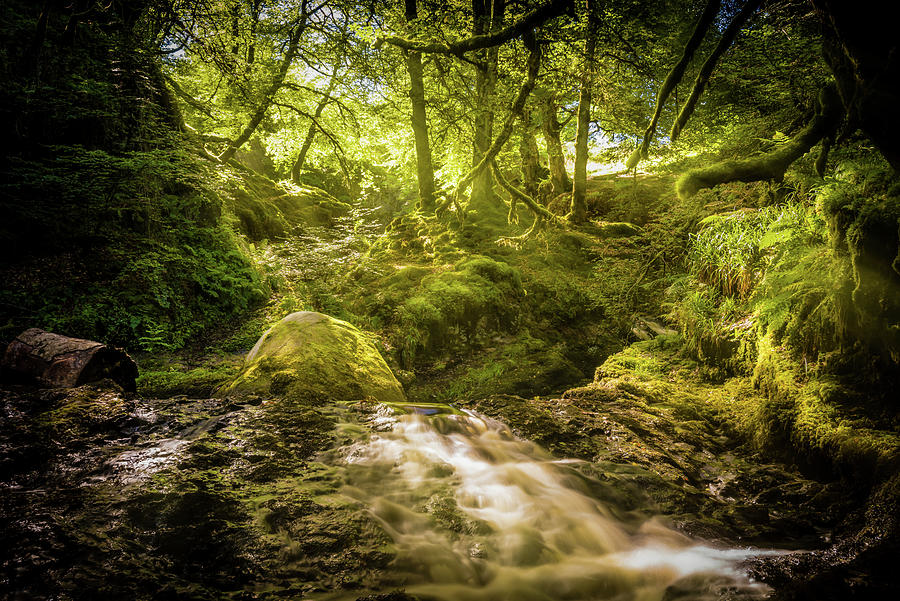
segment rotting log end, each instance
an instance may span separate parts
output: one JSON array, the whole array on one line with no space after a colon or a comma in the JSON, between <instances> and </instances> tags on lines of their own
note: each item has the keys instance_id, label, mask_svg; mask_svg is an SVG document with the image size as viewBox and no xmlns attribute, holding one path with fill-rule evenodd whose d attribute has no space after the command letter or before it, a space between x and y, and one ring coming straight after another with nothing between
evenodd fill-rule
<instances>
[{"instance_id":1,"label":"rotting log end","mask_svg":"<svg viewBox=\"0 0 900 601\"><path fill-rule=\"evenodd\" d=\"M22 333L5 348L0 366L5 380L32 383L47 387L71 387L110 378L128 392L136 391L137 365L124 350L93 341L69 337L35 328L30 328Z\"/></svg>"}]
</instances>

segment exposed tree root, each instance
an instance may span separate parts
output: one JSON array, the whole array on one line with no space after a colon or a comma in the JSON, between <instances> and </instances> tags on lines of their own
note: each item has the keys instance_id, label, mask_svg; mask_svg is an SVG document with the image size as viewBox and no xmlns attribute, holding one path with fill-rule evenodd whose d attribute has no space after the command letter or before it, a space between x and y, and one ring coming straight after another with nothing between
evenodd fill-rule
<instances>
[{"instance_id":1,"label":"exposed tree root","mask_svg":"<svg viewBox=\"0 0 900 601\"><path fill-rule=\"evenodd\" d=\"M563 225L562 220L558 217L539 204L531 197L511 184L503 175L500 171L494 160L491 160L491 168L496 181L512 196L511 206L511 210L517 200L526 205L536 216L558 225Z\"/></svg>"}]
</instances>

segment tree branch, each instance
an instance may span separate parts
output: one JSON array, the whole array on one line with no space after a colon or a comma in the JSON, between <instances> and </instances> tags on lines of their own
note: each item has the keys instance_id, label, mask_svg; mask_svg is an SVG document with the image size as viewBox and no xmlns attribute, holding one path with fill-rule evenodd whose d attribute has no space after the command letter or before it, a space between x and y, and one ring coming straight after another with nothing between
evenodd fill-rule
<instances>
[{"instance_id":1,"label":"tree branch","mask_svg":"<svg viewBox=\"0 0 900 601\"><path fill-rule=\"evenodd\" d=\"M696 78L690 94L672 127L670 134L670 138L673 143L677 139L691 115L716 65L721 57L733 42L741 28L760 5L763 0L748 0L741 10L727 27L717 45L702 66Z\"/></svg>"},{"instance_id":2,"label":"tree branch","mask_svg":"<svg viewBox=\"0 0 900 601\"><path fill-rule=\"evenodd\" d=\"M490 47L498 46L507 41L520 36L549 20L562 14L572 6L572 0L553 0L525 15L522 19L496 32L474 36L453 42L422 42L395 36L379 37L373 47L379 49L385 42L404 49L426 53L454 54L461 57L463 53Z\"/></svg>"},{"instance_id":3,"label":"tree branch","mask_svg":"<svg viewBox=\"0 0 900 601\"><path fill-rule=\"evenodd\" d=\"M707 31L712 24L720 8L721 0L707 0L705 7L678 61L668 74L658 93L654 115L644 134L642 143L629 158L626 163L627 170L633 169L637 166L641 159L646 157L651 139L655 133L657 124L665 104L670 94L681 80L688 65L693 55L701 43Z\"/></svg>"},{"instance_id":4,"label":"tree branch","mask_svg":"<svg viewBox=\"0 0 900 601\"><path fill-rule=\"evenodd\" d=\"M190 106L195 109L201 112L211 118L215 118L212 114L211 109L208 105L190 95L179 85L175 79L167 75L164 76L165 81L175 94Z\"/></svg>"},{"instance_id":5,"label":"tree branch","mask_svg":"<svg viewBox=\"0 0 900 601\"><path fill-rule=\"evenodd\" d=\"M719 184L734 181L748 182L769 180L782 181L786 170L791 164L805 154L821 139L834 134L844 114L843 107L834 85L827 85L820 93L818 110L806 128L789 141L770 153L757 157L747 159L726 161L707 167L692 170L683 175L676 183L676 190L679 197L683 199L691 196L701 189L714 187Z\"/></svg>"}]
</instances>

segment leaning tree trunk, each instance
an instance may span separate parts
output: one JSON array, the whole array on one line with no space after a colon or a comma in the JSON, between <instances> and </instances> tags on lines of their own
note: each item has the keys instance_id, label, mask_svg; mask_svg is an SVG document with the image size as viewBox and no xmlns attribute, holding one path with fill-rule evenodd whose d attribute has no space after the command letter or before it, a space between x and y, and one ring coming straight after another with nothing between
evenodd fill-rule
<instances>
[{"instance_id":1,"label":"leaning tree trunk","mask_svg":"<svg viewBox=\"0 0 900 601\"><path fill-rule=\"evenodd\" d=\"M138 370L136 364L123 350L88 340L71 338L32 327L22 333L8 345L2 359L2 370L16 379L35 381L43 386L56 387L70 387L110 378L128 391L134 391Z\"/></svg>"},{"instance_id":2,"label":"leaning tree trunk","mask_svg":"<svg viewBox=\"0 0 900 601\"><path fill-rule=\"evenodd\" d=\"M594 56L596 45L597 11L594 5L595 0L585 0L585 10L587 11L581 85L578 110L577 114L574 177L570 207L569 220L575 223L581 223L587 220L586 193L589 124L591 119L590 110L592 95Z\"/></svg>"},{"instance_id":3,"label":"leaning tree trunk","mask_svg":"<svg viewBox=\"0 0 900 601\"><path fill-rule=\"evenodd\" d=\"M700 45L708 30L712 26L721 4L721 0L707 0L704 10L695 26L692 34L686 44L678 61L669 72L660 89L657 96L655 111L650 123L645 131L641 144L632 154L626 162L627 170L635 169L641 160L647 157L650 143L655 133L657 125L663 109L669 96L680 82L691 59Z\"/></svg>"},{"instance_id":4,"label":"leaning tree trunk","mask_svg":"<svg viewBox=\"0 0 900 601\"><path fill-rule=\"evenodd\" d=\"M485 65L476 67L476 110L474 140L473 167L481 163L492 144L494 112L493 107L496 88L499 48L494 46L481 53ZM473 0L474 17L473 36L502 30L506 0ZM473 182L469 206L493 206L493 178L489 169L481 169Z\"/></svg>"},{"instance_id":5,"label":"leaning tree trunk","mask_svg":"<svg viewBox=\"0 0 900 601\"><path fill-rule=\"evenodd\" d=\"M424 91L423 72L421 53L413 51L407 51L406 56L407 67L410 79L410 97L412 108L411 124L414 132L420 209L429 212L433 212L435 207L434 196L435 192L434 175L427 120ZM405 10L407 22L412 23L417 17L416 0L405 0Z\"/></svg>"},{"instance_id":6,"label":"leaning tree trunk","mask_svg":"<svg viewBox=\"0 0 900 601\"><path fill-rule=\"evenodd\" d=\"M295 28L288 42L288 46L278 71L264 94L250 120L240 135L228 145L217 159L223 163L229 161L241 146L250 139L265 116L274 99L275 95L282 87L288 71L298 50L300 39L305 28L305 16L300 24Z\"/></svg>"},{"instance_id":7,"label":"leaning tree trunk","mask_svg":"<svg viewBox=\"0 0 900 601\"><path fill-rule=\"evenodd\" d=\"M723 33L716 47L703 64L696 78L688 98L678 115L670 131L670 139L674 144L694 110L698 101L706 86L717 63L733 42L741 28L760 5L763 0L747 0L746 4L727 27Z\"/></svg>"},{"instance_id":8,"label":"leaning tree trunk","mask_svg":"<svg viewBox=\"0 0 900 601\"><path fill-rule=\"evenodd\" d=\"M548 162L550 173L553 196L572 190L572 184L566 169L565 157L561 140L561 132L562 126L557 118L557 106L555 97L551 95L545 99L543 107L542 130L547 148Z\"/></svg>"},{"instance_id":9,"label":"leaning tree trunk","mask_svg":"<svg viewBox=\"0 0 900 601\"><path fill-rule=\"evenodd\" d=\"M676 190L679 197L683 199L693 195L701 189L710 188L723 183L734 181L750 182L771 180L781 182L787 169L791 164L809 151L818 141L833 135L844 115L844 110L837 92L832 85L827 85L820 93L818 110L808 125L788 142L783 144L776 150L766 154L746 159L725 161L689 171L680 177L676 184Z\"/></svg>"},{"instance_id":10,"label":"leaning tree trunk","mask_svg":"<svg viewBox=\"0 0 900 601\"><path fill-rule=\"evenodd\" d=\"M301 176L306 156L311 146L318 128L318 121L327 105L331 99L331 95L337 83L337 74L339 67L339 62L334 67L328 87L323 94L322 98L318 104L297 157L291 171L291 178L296 184L301 185Z\"/></svg>"}]
</instances>

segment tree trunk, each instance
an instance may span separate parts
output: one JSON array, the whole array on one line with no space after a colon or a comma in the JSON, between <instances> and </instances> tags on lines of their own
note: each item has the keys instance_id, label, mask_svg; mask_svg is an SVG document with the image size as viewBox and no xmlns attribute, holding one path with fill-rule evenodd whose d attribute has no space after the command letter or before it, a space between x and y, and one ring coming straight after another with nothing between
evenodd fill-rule
<instances>
[{"instance_id":1,"label":"tree trunk","mask_svg":"<svg viewBox=\"0 0 900 601\"><path fill-rule=\"evenodd\" d=\"M668 74L658 93L655 111L650 123L645 131L641 145L635 150L626 162L627 170L635 169L641 160L647 157L649 146L655 131L664 106L669 96L680 82L689 63L695 52L699 47L708 29L712 26L721 4L721 0L707 0L704 10L695 26L691 36L686 44L678 61Z\"/></svg>"},{"instance_id":2,"label":"tree trunk","mask_svg":"<svg viewBox=\"0 0 900 601\"><path fill-rule=\"evenodd\" d=\"M861 0L857 2L846 2L838 0L812 0L821 21L823 30L825 57L834 75L842 102L848 114L848 120L856 123L873 141L886 159L896 171L900 172L900 120L897 109L900 104L900 56L898 58L896 20L887 17L883 3L872 0Z\"/></svg>"},{"instance_id":3,"label":"tree trunk","mask_svg":"<svg viewBox=\"0 0 900 601\"><path fill-rule=\"evenodd\" d=\"M479 58L484 61L484 69L476 67L476 107L473 166L478 165L490 148L493 137L493 108L497 79L497 67L499 48L495 46L479 53ZM499 31L503 25L505 6L505 0L473 0L473 8L474 18L473 35L480 35ZM493 198L493 178L489 169L482 169L474 180L470 200L470 206L490 206Z\"/></svg>"},{"instance_id":4,"label":"tree trunk","mask_svg":"<svg viewBox=\"0 0 900 601\"><path fill-rule=\"evenodd\" d=\"M458 202L464 192L475 180L482 170L489 168L499 152L511 135L515 121L522 115L528 98L535 86L541 62L541 48L532 32L523 35L523 40L527 49L529 50L526 79L513 102L507 117L500 132L478 164L469 171L458 183L452 198ZM487 207L489 211L492 207Z\"/></svg>"},{"instance_id":5,"label":"tree trunk","mask_svg":"<svg viewBox=\"0 0 900 601\"><path fill-rule=\"evenodd\" d=\"M547 148L548 162L551 178L553 196L572 190L572 184L566 169L565 158L560 136L562 127L557 118L557 104L554 96L550 95L545 99L543 107L544 111L542 122L542 130Z\"/></svg>"},{"instance_id":6,"label":"tree trunk","mask_svg":"<svg viewBox=\"0 0 900 601\"><path fill-rule=\"evenodd\" d=\"M291 180L299 186L301 182L300 178L307 153L314 139L318 126L318 121L331 98L330 97L337 83L337 74L340 63L335 63L329 84L315 110L314 117L309 126L296 160L291 171Z\"/></svg>"},{"instance_id":7,"label":"tree trunk","mask_svg":"<svg viewBox=\"0 0 900 601\"><path fill-rule=\"evenodd\" d=\"M587 175L589 125L591 120L590 109L592 98L593 72L594 55L596 46L597 12L594 6L595 0L586 0L585 5L586 14L585 40L580 93L576 127L576 137L574 175L570 208L569 220L575 223L585 222L587 218L586 200L585 196Z\"/></svg>"},{"instance_id":8,"label":"tree trunk","mask_svg":"<svg viewBox=\"0 0 900 601\"><path fill-rule=\"evenodd\" d=\"M531 118L530 111L523 111L522 121L523 125L521 135L520 147L521 167L524 191L532 198L537 198L541 169L539 158L539 153L534 131L534 127L531 122Z\"/></svg>"},{"instance_id":9,"label":"tree trunk","mask_svg":"<svg viewBox=\"0 0 900 601\"><path fill-rule=\"evenodd\" d=\"M71 387L107 378L111 379L128 391L134 391L138 369L133 360L122 350L97 342L69 337L44 331L37 328L32 328L25 331L8 345L2 359L2 370L17 379L35 381L46 387Z\"/></svg>"},{"instance_id":10,"label":"tree trunk","mask_svg":"<svg viewBox=\"0 0 900 601\"><path fill-rule=\"evenodd\" d=\"M419 194L419 208L424 211L433 212L435 207L434 195L435 191L434 174L429 137L424 93L423 72L421 53L413 51L407 51L406 56L407 67L410 79L410 97L412 108L411 124L414 133L416 152L417 175ZM405 0L405 13L407 22L411 24L417 17L416 0Z\"/></svg>"},{"instance_id":11,"label":"tree trunk","mask_svg":"<svg viewBox=\"0 0 900 601\"><path fill-rule=\"evenodd\" d=\"M291 171L291 179L297 186L301 184L301 177L306 155L314 139L317 127L315 122L311 122L294 164ZM317 107L316 117L320 116L319 106L323 109L327 99L323 99Z\"/></svg>"},{"instance_id":12,"label":"tree trunk","mask_svg":"<svg viewBox=\"0 0 900 601\"><path fill-rule=\"evenodd\" d=\"M298 50L300 39L305 28L305 14L289 39L288 47L278 71L263 96L249 122L237 139L230 143L218 158L223 163L229 161L240 147L250 139L265 116L276 94L281 88L288 71Z\"/></svg>"}]
</instances>

